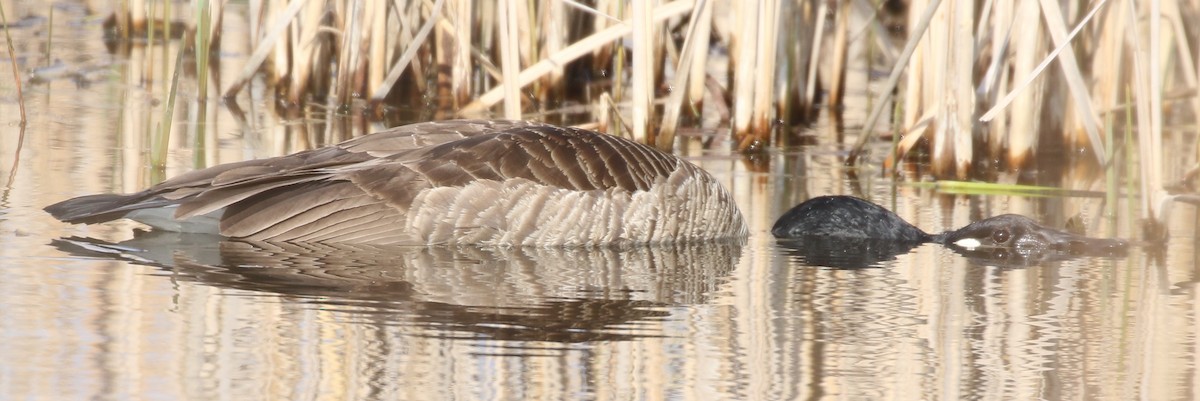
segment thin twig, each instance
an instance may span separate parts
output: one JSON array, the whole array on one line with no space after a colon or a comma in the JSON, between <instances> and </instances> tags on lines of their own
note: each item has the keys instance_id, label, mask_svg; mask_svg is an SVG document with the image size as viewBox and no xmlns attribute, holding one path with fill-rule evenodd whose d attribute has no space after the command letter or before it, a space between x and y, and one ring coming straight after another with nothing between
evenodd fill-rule
<instances>
[{"instance_id":1,"label":"thin twig","mask_svg":"<svg viewBox=\"0 0 1200 401\"><path fill-rule=\"evenodd\" d=\"M2 4L0 4L0 22L5 26L4 31L11 63L18 96L18 102L20 110L20 125L24 127L27 120L21 81L17 66L17 59L15 55L15 49L9 32L7 19Z\"/></svg>"}]
</instances>

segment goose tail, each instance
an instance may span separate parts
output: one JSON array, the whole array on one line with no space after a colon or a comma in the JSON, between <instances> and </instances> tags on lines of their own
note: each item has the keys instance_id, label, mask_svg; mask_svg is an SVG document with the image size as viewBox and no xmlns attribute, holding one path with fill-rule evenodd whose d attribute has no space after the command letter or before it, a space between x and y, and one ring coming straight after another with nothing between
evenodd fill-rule
<instances>
[{"instance_id":1,"label":"goose tail","mask_svg":"<svg viewBox=\"0 0 1200 401\"><path fill-rule=\"evenodd\" d=\"M115 220L123 217L132 210L161 206L157 203L172 203L164 200L157 202L139 201L143 194L94 194L68 199L48 206L43 209L57 219L64 222L75 224L89 224L100 223Z\"/></svg>"}]
</instances>

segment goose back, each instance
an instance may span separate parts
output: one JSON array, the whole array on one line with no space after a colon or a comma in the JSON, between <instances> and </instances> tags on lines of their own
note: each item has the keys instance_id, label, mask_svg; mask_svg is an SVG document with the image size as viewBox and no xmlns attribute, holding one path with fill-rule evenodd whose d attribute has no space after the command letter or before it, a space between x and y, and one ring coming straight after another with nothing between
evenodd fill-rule
<instances>
[{"instance_id":1,"label":"goose back","mask_svg":"<svg viewBox=\"0 0 1200 401\"><path fill-rule=\"evenodd\" d=\"M291 155L221 165L184 174L138 193L126 195L95 195L71 199L46 208L63 221L89 223L129 217L162 229L193 231L205 221L216 221L213 231L229 237L271 241L313 241L394 244L588 245L659 242L686 242L746 236L746 226L730 195L710 174L679 158L627 140L585 130L519 121L459 120L414 124Z\"/></svg>"}]
</instances>

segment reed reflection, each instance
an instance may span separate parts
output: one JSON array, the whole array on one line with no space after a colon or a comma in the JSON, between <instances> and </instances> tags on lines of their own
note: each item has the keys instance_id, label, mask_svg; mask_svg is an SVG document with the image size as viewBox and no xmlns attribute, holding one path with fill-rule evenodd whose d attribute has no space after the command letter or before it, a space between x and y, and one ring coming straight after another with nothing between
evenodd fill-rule
<instances>
[{"instance_id":1,"label":"reed reflection","mask_svg":"<svg viewBox=\"0 0 1200 401\"><path fill-rule=\"evenodd\" d=\"M453 337L468 336L505 340L567 342L620 340L655 334L643 322L667 318L671 306L706 302L711 292L725 282L740 254L741 244L580 249L564 248L515 248L505 249L405 247L386 247L346 244L241 242L202 235L140 231L134 239L118 243L75 237L53 240L53 246L77 256L109 258L158 267L174 279L196 282L215 287L277 294L292 302L340 307L369 308L374 321L431 329L424 335Z\"/></svg>"}]
</instances>

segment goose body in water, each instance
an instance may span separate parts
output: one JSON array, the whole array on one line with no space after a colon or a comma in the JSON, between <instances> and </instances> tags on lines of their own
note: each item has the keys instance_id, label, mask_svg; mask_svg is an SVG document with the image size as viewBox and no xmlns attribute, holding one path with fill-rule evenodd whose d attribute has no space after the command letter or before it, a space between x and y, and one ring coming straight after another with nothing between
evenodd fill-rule
<instances>
[{"instance_id":1,"label":"goose body in water","mask_svg":"<svg viewBox=\"0 0 1200 401\"><path fill-rule=\"evenodd\" d=\"M186 173L137 193L89 195L66 200L44 208L56 218L69 223L98 223L127 217L160 230L214 234L247 240L415 245L465 244L558 246L681 243L745 238L749 231L731 195L709 173L678 157L635 142L587 130L522 121L454 120L402 126L330 146L279 157L224 164ZM923 232L885 208L847 195L811 198L782 215L771 232L780 239L866 239L913 245L934 242L966 249L1060 250L1084 252L1125 248L1124 241L1089 238L1045 227L1021 215L1002 215L937 235Z\"/></svg>"},{"instance_id":2,"label":"goose body in water","mask_svg":"<svg viewBox=\"0 0 1200 401\"><path fill-rule=\"evenodd\" d=\"M690 242L745 238L747 227L731 195L707 172L678 157L635 142L587 130L520 121L456 120L413 124L368 135L330 146L279 157L224 164L186 173L137 193L88 195L63 201L44 208L56 218L69 223L98 223L127 217L161 230L209 233L235 238L270 241L301 241L412 245L453 244L560 246Z\"/></svg>"}]
</instances>

